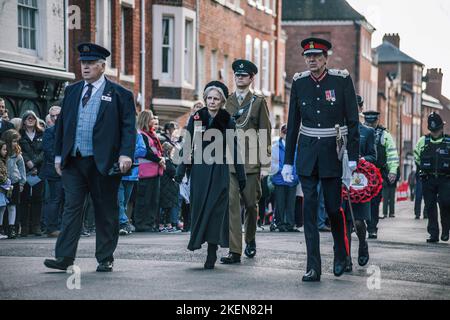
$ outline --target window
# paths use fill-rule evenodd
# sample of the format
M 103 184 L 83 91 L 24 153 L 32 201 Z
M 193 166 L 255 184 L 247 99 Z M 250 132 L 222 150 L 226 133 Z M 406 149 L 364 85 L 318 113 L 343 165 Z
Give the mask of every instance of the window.
M 224 58 L 223 69 L 222 74 L 222 78 L 223 82 L 227 85 L 228 81 L 228 77 L 229 63 L 229 59 L 228 55 L 225 55 Z
M 173 34 L 174 18 L 170 17 L 163 17 L 162 22 L 162 63 L 161 68 L 164 79 L 172 79 L 173 61 Z
M 254 42 L 254 60 L 253 62 L 257 67 L 259 71 L 261 69 L 261 42 L 260 40 L 256 38 Z M 261 87 L 260 81 L 261 79 L 261 73 L 259 72 L 258 73 L 255 77 L 254 85 L 256 90 L 259 90 Z
M 185 23 L 185 37 L 184 60 L 184 80 L 189 83 L 192 83 L 193 67 L 193 48 L 194 44 L 193 37 L 193 21 L 191 20 L 186 20 Z
M 205 85 L 205 49 L 202 45 L 199 49 L 199 55 L 198 60 L 199 64 L 198 68 L 199 76 L 199 88 L 203 89 Z
M 270 80 L 269 76 L 270 64 L 270 60 L 269 43 L 266 41 L 264 41 L 263 44 L 262 60 L 261 77 L 261 86 L 263 91 L 269 92 L 269 80 Z
M 111 51 L 112 43 L 112 2 L 107 0 L 96 0 L 96 24 L 95 35 L 96 43 L 102 46 Z M 111 57 L 107 57 L 107 61 L 109 65 L 111 61 Z
M 252 46 L 253 48 L 252 37 L 249 35 L 247 35 L 246 38 L 246 48 L 245 59 L 248 60 L 252 60 Z
M 18 0 L 18 46 L 25 49 L 36 50 L 36 24 L 38 9 L 37 4 L 37 0 Z
M 217 50 L 212 50 L 211 53 L 211 80 L 215 80 L 218 78 L 217 61 Z

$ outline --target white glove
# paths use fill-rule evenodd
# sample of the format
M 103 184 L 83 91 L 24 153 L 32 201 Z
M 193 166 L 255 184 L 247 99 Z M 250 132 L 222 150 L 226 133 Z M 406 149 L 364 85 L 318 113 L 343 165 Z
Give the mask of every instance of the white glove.
M 351 170 L 351 172 L 355 171 L 357 167 L 357 162 L 355 161 L 349 161 L 348 165 L 350 170 Z
M 281 173 L 284 181 L 288 183 L 290 183 L 294 181 L 293 172 L 293 166 L 291 165 L 284 165 Z

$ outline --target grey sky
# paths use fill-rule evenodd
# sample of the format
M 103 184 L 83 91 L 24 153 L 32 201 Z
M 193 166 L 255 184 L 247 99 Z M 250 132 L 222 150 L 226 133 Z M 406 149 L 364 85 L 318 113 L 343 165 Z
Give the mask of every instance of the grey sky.
M 450 0 L 429 0 L 425 1 L 419 0 L 347 0 L 355 9 L 365 16 L 368 20 L 378 30 L 374 33 L 372 46 L 375 47 L 381 44 L 384 33 L 399 33 L 401 40 L 400 49 L 417 60 L 425 64 L 425 68 L 442 68 L 444 74 L 443 87 L 443 94 L 450 98 Z

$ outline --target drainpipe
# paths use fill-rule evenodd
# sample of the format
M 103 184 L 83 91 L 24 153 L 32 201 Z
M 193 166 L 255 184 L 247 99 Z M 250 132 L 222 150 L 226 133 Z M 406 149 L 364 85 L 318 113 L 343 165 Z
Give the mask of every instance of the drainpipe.
M 146 34 L 145 30 L 146 22 L 146 13 L 145 0 L 141 0 L 141 111 L 145 110 L 146 100 L 146 86 L 145 88 L 146 80 L 146 67 L 145 69 L 146 63 Z
M 196 0 L 196 26 L 195 55 L 195 88 L 194 99 L 198 100 L 201 95 L 200 91 L 199 74 L 199 57 L 200 47 L 199 43 L 200 25 L 200 0 Z

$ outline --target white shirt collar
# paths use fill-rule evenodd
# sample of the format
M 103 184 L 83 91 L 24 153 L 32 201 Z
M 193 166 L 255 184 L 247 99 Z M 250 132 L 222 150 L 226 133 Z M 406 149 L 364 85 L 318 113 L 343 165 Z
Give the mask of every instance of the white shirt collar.
M 245 98 L 250 91 L 250 89 L 248 88 L 245 90 L 236 89 L 236 95 L 237 97 L 242 96 L 245 100 Z
M 98 80 L 92 83 L 93 86 L 95 90 L 98 90 L 103 84 L 106 80 L 105 76 L 103 74 Z M 85 88 L 88 84 L 89 83 L 85 81 Z

